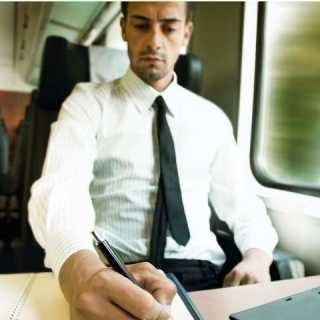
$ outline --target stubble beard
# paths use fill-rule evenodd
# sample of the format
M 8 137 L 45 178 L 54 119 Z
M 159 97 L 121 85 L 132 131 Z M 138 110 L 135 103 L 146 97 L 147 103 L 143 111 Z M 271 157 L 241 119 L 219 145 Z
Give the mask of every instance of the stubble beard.
M 148 83 L 154 82 L 163 79 L 166 75 L 166 71 L 165 66 L 151 66 L 139 65 L 138 67 L 137 65 L 136 71 L 137 75 L 144 81 Z
M 167 68 L 167 57 L 164 51 L 159 51 L 153 50 L 149 48 L 145 48 L 142 52 L 139 53 L 139 56 L 134 66 L 132 66 L 135 72 L 138 76 L 141 79 L 145 82 L 149 84 L 158 81 L 162 79 L 166 76 L 168 71 Z M 144 58 L 148 58 L 146 57 L 151 56 L 158 58 L 162 62 L 152 65 L 144 62 Z M 128 48 L 129 57 L 133 55 L 130 52 L 130 48 Z

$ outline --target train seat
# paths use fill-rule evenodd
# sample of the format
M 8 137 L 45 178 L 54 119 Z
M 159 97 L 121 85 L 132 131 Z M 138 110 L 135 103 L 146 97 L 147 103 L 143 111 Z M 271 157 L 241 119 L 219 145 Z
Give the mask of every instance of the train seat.
M 12 239 L 19 234 L 20 226 L 20 217 L 19 213 L 21 208 L 22 190 L 22 183 L 24 158 L 25 152 L 23 140 L 26 132 L 26 124 L 24 120 L 21 120 L 15 131 L 15 144 L 13 158 L 10 160 L 9 141 L 9 136 L 3 119 L 0 119 L 0 195 L 2 199 L 0 206 L 0 240 L 4 241 L 8 245 Z

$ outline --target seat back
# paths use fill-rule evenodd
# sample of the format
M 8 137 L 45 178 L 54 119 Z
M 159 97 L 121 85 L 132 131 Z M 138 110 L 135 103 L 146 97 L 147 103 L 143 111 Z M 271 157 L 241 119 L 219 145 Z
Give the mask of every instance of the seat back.
M 7 174 L 9 169 L 9 138 L 6 126 L 4 120 L 5 119 L 0 118 L 0 175 Z
M 22 140 L 25 134 L 25 128 L 26 128 L 24 120 L 21 120 L 18 126 L 15 130 L 15 145 L 13 157 L 14 158 L 10 159 L 10 145 L 9 138 L 4 120 L 0 118 L 0 195 L 11 196 L 17 196 L 18 206 L 20 205 L 22 185 L 21 181 L 25 152 L 25 145 Z

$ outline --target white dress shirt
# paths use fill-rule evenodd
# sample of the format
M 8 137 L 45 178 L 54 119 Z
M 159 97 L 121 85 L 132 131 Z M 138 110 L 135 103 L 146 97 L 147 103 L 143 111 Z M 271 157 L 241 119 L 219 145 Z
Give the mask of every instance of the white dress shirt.
M 208 201 L 213 205 L 220 218 L 226 221 L 234 232 L 236 244 L 243 253 L 250 248 L 260 248 L 271 255 L 277 240 L 277 236 L 266 213 L 264 205 L 253 193 L 239 162 L 231 125 L 224 113 L 211 102 L 177 85 L 176 77 L 166 89 L 160 93 L 145 83 L 129 70 L 124 77 L 113 82 L 100 84 L 83 83 L 78 85 L 63 104 L 58 119 L 52 126 L 42 177 L 32 186 L 32 195 L 29 204 L 29 219 L 36 238 L 45 249 L 45 265 L 51 268 L 57 275 L 62 265 L 71 254 L 82 249 L 94 250 L 90 233 L 95 227 L 127 262 L 146 260 L 149 254 L 149 248 L 159 175 L 159 160 L 155 120 L 155 111 L 151 106 L 156 97 L 161 94 L 169 107 L 166 116 L 174 141 L 183 202 L 190 232 L 190 239 L 186 246 L 178 245 L 168 232 L 165 258 L 205 259 L 221 266 L 225 260 L 225 256 L 209 226 L 210 212 Z

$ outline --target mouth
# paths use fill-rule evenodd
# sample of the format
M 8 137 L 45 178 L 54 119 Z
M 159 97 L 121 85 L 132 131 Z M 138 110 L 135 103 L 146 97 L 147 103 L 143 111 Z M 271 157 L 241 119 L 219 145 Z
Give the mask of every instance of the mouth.
M 147 63 L 154 64 L 160 63 L 163 62 L 163 59 L 160 58 L 156 56 L 145 56 L 141 58 L 141 60 Z

